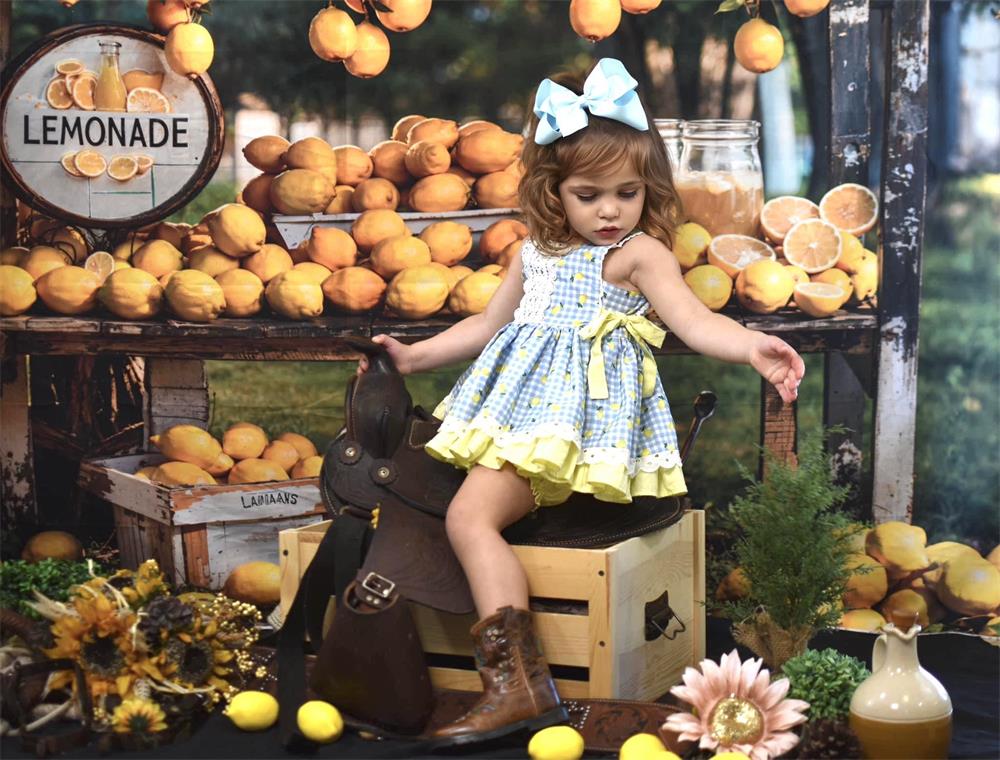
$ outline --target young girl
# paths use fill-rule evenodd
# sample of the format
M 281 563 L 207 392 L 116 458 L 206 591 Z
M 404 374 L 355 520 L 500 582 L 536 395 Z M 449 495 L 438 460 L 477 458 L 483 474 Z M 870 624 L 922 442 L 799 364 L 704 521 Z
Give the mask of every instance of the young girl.
M 685 493 L 674 424 L 649 346 L 662 343 L 664 332 L 642 316 L 651 306 L 671 331 L 696 352 L 729 362 L 749 364 L 776 387 L 785 403 L 794 400 L 805 368 L 799 355 L 781 339 L 751 330 L 707 309 L 687 287 L 669 245 L 680 214 L 667 155 L 636 94 L 636 82 L 616 59 L 602 59 L 583 83 L 569 76 L 543 81 L 538 89 L 518 197 L 530 232 L 485 311 L 465 319 L 432 338 L 409 345 L 377 335 L 401 373 L 412 373 L 475 359 L 435 412 L 443 424 L 426 448 L 430 454 L 470 471 L 447 511 L 448 537 L 467 575 L 481 620 L 472 629 L 485 694 L 468 714 L 437 732 L 444 743 L 482 741 L 523 728 L 537 729 L 566 718 L 533 632 L 525 573 L 500 531 L 538 507 L 559 504 L 574 491 L 590 493 L 602 501 L 625 503 L 640 495 L 662 497 Z

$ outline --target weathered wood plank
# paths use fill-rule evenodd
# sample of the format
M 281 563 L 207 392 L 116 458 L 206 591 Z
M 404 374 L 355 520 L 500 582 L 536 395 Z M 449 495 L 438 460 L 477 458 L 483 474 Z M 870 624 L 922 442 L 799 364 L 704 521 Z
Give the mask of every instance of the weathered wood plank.
M 221 320 L 210 325 L 198 325 L 195 333 L 184 327 L 169 328 L 166 323 L 118 323 L 141 328 L 139 333 L 114 331 L 106 322 L 101 332 L 90 335 L 60 332 L 58 324 L 46 323 L 44 331 L 20 318 L 0 318 L 0 327 L 14 352 L 41 355 L 114 354 L 182 359 L 208 359 L 314 361 L 356 360 L 360 354 L 346 341 L 351 338 L 385 333 L 404 341 L 411 342 L 433 336 L 455 323 L 456 318 L 440 318 L 411 322 L 379 320 L 362 327 L 354 318 L 327 318 L 308 323 L 271 322 L 274 334 L 266 335 L 259 326 L 245 332 L 234 331 L 232 324 L 241 320 Z M 791 310 L 767 316 L 730 314 L 748 327 L 780 335 L 802 352 L 833 350 L 855 352 L 867 350 L 869 335 L 877 326 L 875 311 L 866 307 L 850 312 L 843 312 L 829 319 L 813 319 Z M 659 353 L 690 353 L 688 349 L 670 334 Z
M 830 186 L 851 182 L 867 185 L 871 146 L 869 96 L 870 68 L 869 21 L 869 0 L 837 0 L 829 8 L 830 90 L 830 153 L 828 158 Z M 831 435 L 827 449 L 835 455 L 836 479 L 851 488 L 853 494 L 860 495 L 865 403 L 865 393 L 844 357 L 833 351 L 825 356 L 823 427 L 845 427 L 845 433 Z
M 144 412 L 145 436 L 160 435 L 175 424 L 192 424 L 203 428 L 207 426 L 210 412 L 207 381 L 202 360 L 155 358 L 146 362 L 146 408 Z
M 909 520 L 912 512 L 916 412 L 918 327 L 922 246 L 926 195 L 926 159 L 928 88 L 929 0 L 895 0 L 889 21 L 890 50 L 887 59 L 887 97 L 880 228 L 882 236 L 879 305 L 881 313 L 878 352 L 878 380 L 875 415 L 873 510 L 875 521 Z
M 37 523 L 38 519 L 34 480 L 32 439 L 30 421 L 30 401 L 29 358 L 25 356 L 4 356 L 0 368 L 0 503 L 2 507 L 2 522 L 10 530 L 29 523 Z

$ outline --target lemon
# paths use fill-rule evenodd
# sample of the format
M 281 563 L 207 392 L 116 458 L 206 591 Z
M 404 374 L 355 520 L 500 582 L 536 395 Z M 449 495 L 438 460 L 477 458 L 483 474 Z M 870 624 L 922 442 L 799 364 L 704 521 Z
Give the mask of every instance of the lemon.
M 714 755 L 711 760 L 751 760 L 748 756 L 743 753 L 735 751 L 729 751 Z
M 0 316 L 14 316 L 25 312 L 35 302 L 37 295 L 31 275 L 22 268 L 9 265 L 0 265 Z
M 541 730 L 533 735 L 528 745 L 528 753 L 531 760 L 576 760 L 582 756 L 584 751 L 584 740 L 580 733 L 569 726 L 553 726 Z
M 628 738 L 622 745 L 619 751 L 619 760 L 644 760 L 658 754 L 666 751 L 666 747 L 658 736 L 647 733 L 639 733 Z
M 851 274 L 850 280 L 853 287 L 853 296 L 855 301 L 861 301 L 875 295 L 878 288 L 879 265 L 877 255 L 873 252 L 864 249 L 857 265 L 857 270 Z
M 698 298 L 712 311 L 719 311 L 726 305 L 730 298 L 733 288 L 733 280 L 721 269 L 711 264 L 704 264 L 693 267 L 682 276 L 685 282 Z
M 344 726 L 343 718 L 336 707 L 324 701 L 315 700 L 304 703 L 297 712 L 297 725 L 302 734 L 307 738 L 318 743 L 327 743 L 335 741 L 342 735 Z
M 686 270 L 706 262 L 706 251 L 711 240 L 711 234 L 703 227 L 697 223 L 689 222 L 679 226 L 675 236 L 673 251 L 682 269 Z
M 264 692 L 256 691 L 244 691 L 234 697 L 224 712 L 238 728 L 247 731 L 259 731 L 266 730 L 278 720 L 279 704 L 273 696 Z
M 772 260 L 764 259 L 749 263 L 738 275 L 735 286 L 737 298 L 745 308 L 755 313 L 764 314 L 772 313 L 785 306 L 794 293 L 795 281 L 782 264 Z
M 843 303 L 846 295 L 844 289 L 838 285 L 821 282 L 807 281 L 803 283 L 797 283 L 793 295 L 795 304 L 804 312 L 814 317 L 821 318 L 830 316 L 838 310 Z

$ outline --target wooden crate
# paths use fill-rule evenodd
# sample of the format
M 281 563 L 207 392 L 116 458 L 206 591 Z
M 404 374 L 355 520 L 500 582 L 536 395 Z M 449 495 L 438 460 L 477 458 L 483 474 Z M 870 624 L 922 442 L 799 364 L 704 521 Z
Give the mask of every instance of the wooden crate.
M 684 668 L 703 659 L 705 651 L 705 605 L 704 512 L 691 509 L 673 526 L 602 549 L 572 549 L 525 546 L 513 547 L 526 570 L 539 636 L 563 698 L 611 698 L 649 700 L 660 697 L 679 681 Z M 482 688 L 473 663 L 469 628 L 475 623 L 475 615 L 452 615 L 414 604 L 413 610 L 424 649 L 428 656 L 433 684 L 443 688 L 475 690 Z M 313 558 L 328 522 L 280 533 L 281 593 L 282 612 L 288 612 L 305 569 Z M 671 639 L 660 637 L 646 641 L 646 605 L 661 596 L 667 590 L 670 604 L 685 628 Z M 667 629 L 671 636 L 682 627 L 674 619 Z
M 221 588 L 232 569 L 241 563 L 257 560 L 278 562 L 277 537 L 281 531 L 311 525 L 324 512 L 316 477 L 277 482 L 214 486 L 172 487 L 156 484 L 133 475 L 140 468 L 166 461 L 162 454 L 143 454 L 113 458 L 84 460 L 80 465 L 79 486 L 113 504 L 122 566 L 134 568 L 146 559 L 155 558 L 167 577 L 177 585 L 187 584 L 215 590 Z

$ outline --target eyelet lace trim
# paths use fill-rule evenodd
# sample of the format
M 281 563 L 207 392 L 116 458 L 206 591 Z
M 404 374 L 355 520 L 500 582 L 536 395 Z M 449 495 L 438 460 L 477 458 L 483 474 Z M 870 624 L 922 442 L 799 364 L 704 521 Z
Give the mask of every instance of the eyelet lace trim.
M 519 306 L 515 309 L 513 321 L 518 322 L 538 323 L 543 321 L 545 313 L 549 306 L 551 297 L 555 287 L 556 275 L 555 270 L 559 257 L 541 255 L 532 241 L 526 239 L 521 250 L 521 259 L 524 276 L 524 293 Z
M 667 469 L 682 466 L 679 450 L 666 451 L 635 458 L 631 457 L 627 449 L 612 447 L 583 447 L 578 431 L 570 424 L 553 422 L 541 424 L 528 431 L 504 431 L 499 424 L 478 416 L 471 422 L 446 418 L 439 429 L 439 433 L 461 434 L 470 429 L 482 431 L 490 436 L 498 447 L 502 448 L 535 440 L 553 437 L 573 443 L 581 450 L 580 462 L 586 464 L 610 464 L 623 467 L 633 477 L 638 471 L 651 472 L 661 469 Z

